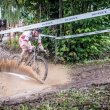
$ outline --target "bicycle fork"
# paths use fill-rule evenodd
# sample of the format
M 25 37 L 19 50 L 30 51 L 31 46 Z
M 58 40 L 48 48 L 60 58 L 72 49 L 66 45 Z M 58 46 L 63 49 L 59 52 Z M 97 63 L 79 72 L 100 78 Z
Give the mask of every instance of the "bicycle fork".
M 34 65 L 35 63 L 35 58 L 36 56 L 35 51 L 35 47 L 34 50 Z
M 38 72 L 39 74 L 39 66 L 37 61 L 36 60 L 36 49 L 34 47 L 34 55 L 33 53 L 34 58 L 34 62 L 37 74 Z

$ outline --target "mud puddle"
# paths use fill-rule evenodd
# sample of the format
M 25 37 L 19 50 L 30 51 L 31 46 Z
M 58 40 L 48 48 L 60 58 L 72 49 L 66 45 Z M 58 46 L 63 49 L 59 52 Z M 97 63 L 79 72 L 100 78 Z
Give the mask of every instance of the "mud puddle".
M 26 76 L 26 74 L 24 75 L 16 73 L 8 72 L 0 72 L 0 98 L 2 97 L 11 96 L 21 93 L 25 93 L 29 92 L 33 90 L 35 90 L 39 92 L 39 91 L 43 91 L 45 89 L 54 85 L 59 85 L 64 84 L 69 82 L 68 75 L 67 76 L 68 71 L 67 67 L 66 67 L 63 65 L 61 65 L 49 64 L 49 70 L 47 78 L 45 82 L 45 84 L 40 84 L 39 81 L 38 81 L 33 78 Z

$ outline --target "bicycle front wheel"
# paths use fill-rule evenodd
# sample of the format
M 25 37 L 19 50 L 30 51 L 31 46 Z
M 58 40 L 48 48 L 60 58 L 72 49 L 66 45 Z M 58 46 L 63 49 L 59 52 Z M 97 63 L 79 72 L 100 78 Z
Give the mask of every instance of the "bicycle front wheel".
M 41 80 L 45 81 L 47 77 L 48 71 L 48 66 L 47 62 L 44 58 L 40 56 L 36 56 L 35 61 L 35 65 L 33 62 L 34 66 L 34 69 L 38 75 Z

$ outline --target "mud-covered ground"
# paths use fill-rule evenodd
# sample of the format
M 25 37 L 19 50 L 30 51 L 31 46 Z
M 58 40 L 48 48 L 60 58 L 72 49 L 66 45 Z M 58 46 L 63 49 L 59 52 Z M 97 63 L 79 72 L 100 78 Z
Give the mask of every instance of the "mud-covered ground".
M 70 66 L 69 64 L 69 66 L 59 65 L 60 64 L 56 65 L 50 64 L 49 63 L 50 69 L 49 75 L 48 73 L 49 80 L 46 81 L 46 84 L 45 89 L 41 89 L 43 90 L 43 95 L 45 91 L 47 92 L 51 91 L 53 87 L 55 87 L 60 90 L 63 89 L 72 88 L 76 87 L 74 88 L 83 88 L 93 85 L 102 85 L 106 84 L 105 85 L 110 83 L 110 61 L 101 62 L 97 61 L 94 61 L 96 62 L 85 64 L 78 64 Z M 0 47 L 0 56 L 1 58 L 5 56 L 8 57 L 9 57 L 14 54 L 12 54 L 5 50 Z M 55 86 L 50 86 L 49 85 L 53 85 Z M 26 83 L 29 84 L 29 83 L 30 82 Z M 50 87 L 48 89 L 48 86 Z M 46 88 L 47 85 L 47 89 Z M 53 73 L 55 74 L 52 74 Z
M 80 65 L 76 65 L 71 68 L 70 74 L 71 80 L 73 84 L 74 87 L 80 87 L 78 88 L 82 87 L 85 87 L 91 85 L 98 85 L 103 84 L 110 83 L 110 61 L 102 62 L 104 63 L 100 62 L 96 63 L 98 62 L 96 61 L 90 64 Z
M 63 64 L 62 69 L 64 69 L 64 71 L 60 71 L 56 69 L 58 69 L 59 68 L 54 68 L 57 70 L 57 71 L 55 76 L 53 76 L 56 80 L 59 76 L 61 77 L 59 72 L 65 72 L 65 69 L 68 75 L 67 78 L 71 80 L 71 84 L 72 83 L 74 87 L 83 87 L 83 86 L 85 87 L 87 85 L 96 84 L 109 83 L 110 81 L 110 61 L 106 61 L 104 62 L 100 61 L 96 61 L 91 63 L 85 64 L 78 64 L 71 66 L 64 66 Z M 9 57 L 15 54 L 12 54 L 14 53 L 5 50 L 0 46 L 0 58 L 5 57 Z M 51 65 L 50 69 L 54 72 L 55 70 L 53 69 L 55 65 Z M 68 72 L 66 69 L 64 68 L 68 68 Z M 52 81 L 48 82 L 51 83 L 51 82 Z M 59 67 L 59 64 L 58 65 Z M 64 79 L 65 81 L 65 78 Z
M 0 61 L 0 92 L 0 98 L 7 97 L 7 96 L 11 96 L 22 93 L 26 93 L 31 91 L 35 91 L 35 90 L 40 92 L 47 88 L 51 88 L 52 86 L 59 85 L 67 84 L 69 80 L 68 76 L 67 74 L 69 69 L 66 66 L 59 64 L 56 65 L 51 63 L 48 63 L 48 74 L 47 78 L 45 82 L 45 84 L 41 84 L 38 80 L 37 82 L 37 76 L 32 70 L 31 72 L 31 68 L 22 66 L 18 67 L 17 68 L 16 63 L 10 60 L 1 61 L 3 60 Z M 0 48 L 0 55 L 1 59 L 3 58 L 11 57 L 16 53 L 9 52 L 9 51 L 2 48 Z M 26 77 L 27 76 L 29 77 Z

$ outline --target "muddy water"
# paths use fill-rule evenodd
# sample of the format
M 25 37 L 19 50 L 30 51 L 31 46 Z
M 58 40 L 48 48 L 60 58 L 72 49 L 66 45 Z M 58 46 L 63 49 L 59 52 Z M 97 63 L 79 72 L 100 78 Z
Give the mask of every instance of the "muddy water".
M 36 82 L 37 81 L 30 78 L 25 77 L 21 77 L 11 74 L 6 73 L 2 72 L 4 73 L 0 73 L 0 97 L 8 96 L 16 94 L 22 92 L 26 92 L 33 89 L 33 90 L 36 89 L 39 91 L 46 87 L 46 84 L 45 86 L 40 84 Z
M 49 85 L 52 85 L 63 84 L 67 83 L 69 80 L 68 72 L 69 70 L 66 66 L 59 64 L 57 65 L 53 64 L 49 64 L 49 70 L 47 79 L 45 83 Z
M 39 81 L 37 81 L 34 79 L 27 76 L 25 72 L 25 75 L 20 74 L 16 73 L 8 72 L 0 72 L 0 97 L 10 96 L 15 95 L 21 93 L 28 92 L 32 90 L 36 90 L 41 91 L 44 89 L 45 89 L 54 85 L 58 85 L 68 83 L 69 80 L 67 75 L 68 71 L 67 67 L 63 66 L 64 65 L 59 65 L 49 64 L 49 70 L 47 78 L 45 82 L 45 84 L 40 84 Z

